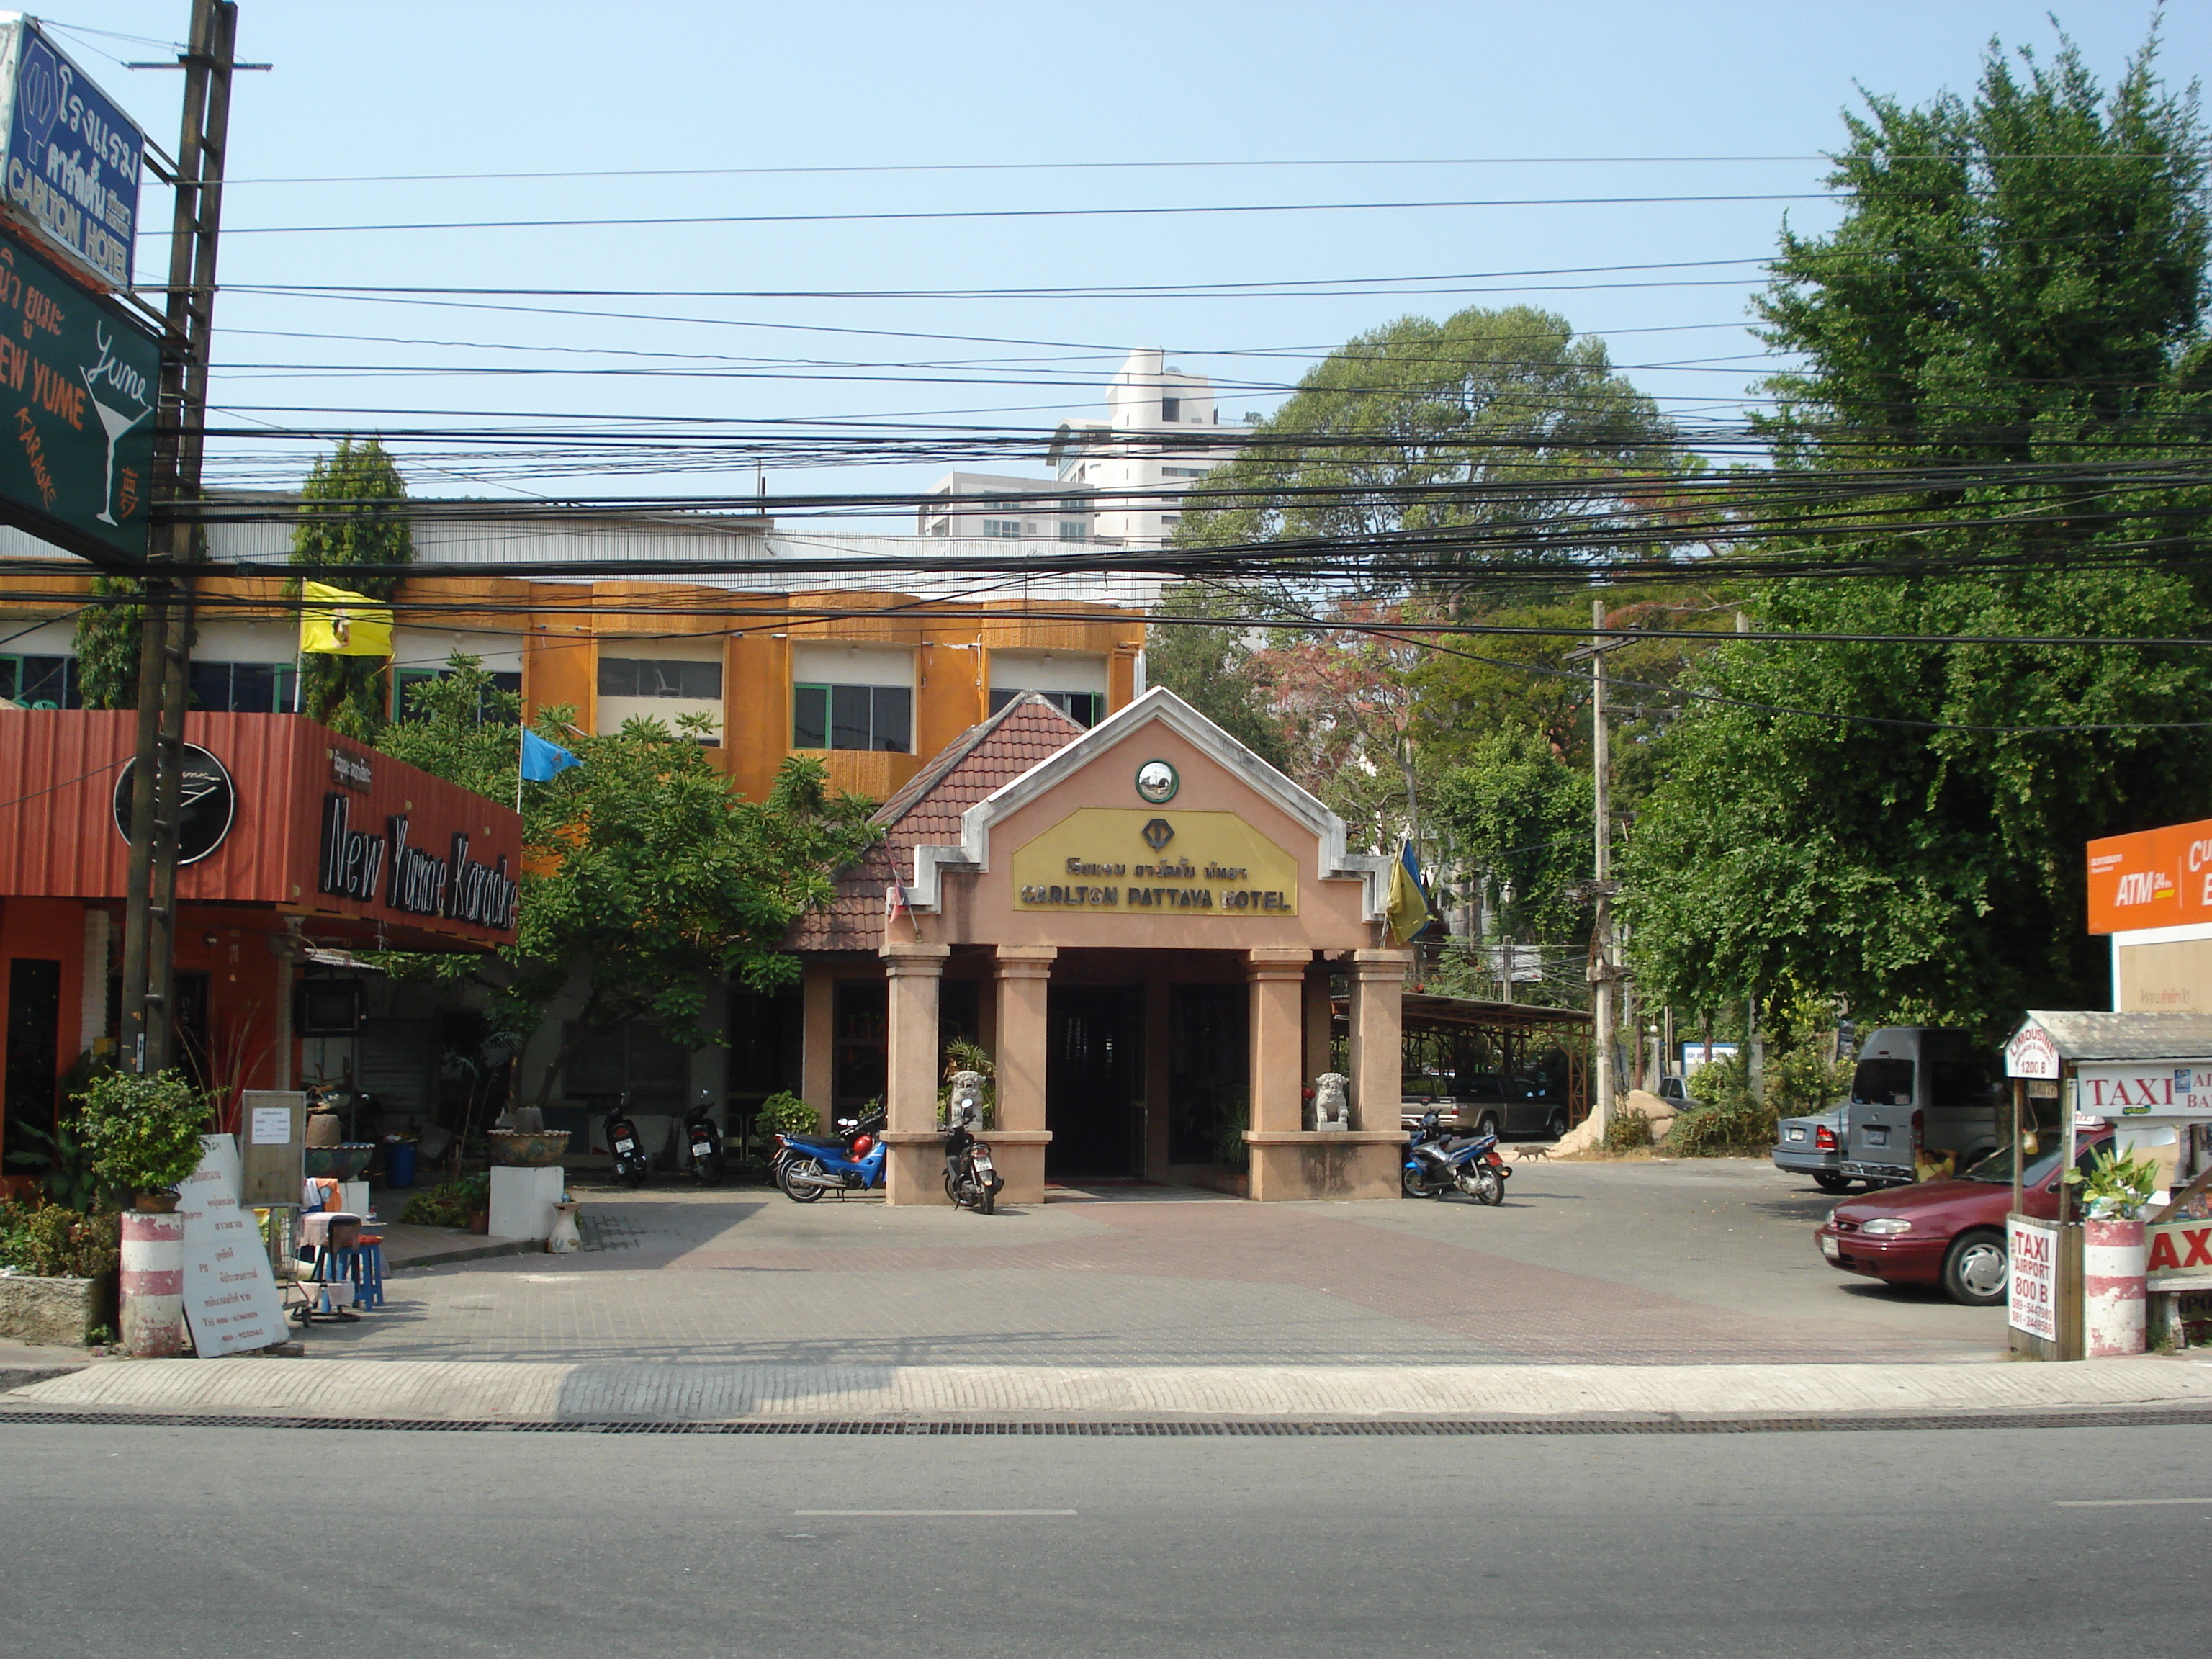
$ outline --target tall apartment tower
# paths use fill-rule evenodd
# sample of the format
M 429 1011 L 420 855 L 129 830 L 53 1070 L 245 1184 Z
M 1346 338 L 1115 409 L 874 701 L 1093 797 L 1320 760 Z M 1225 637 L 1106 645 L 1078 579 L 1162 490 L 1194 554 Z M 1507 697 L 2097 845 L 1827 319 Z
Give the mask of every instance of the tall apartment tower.
M 1181 491 L 1230 459 L 1208 378 L 1169 367 L 1160 349 L 1132 350 L 1107 386 L 1105 419 L 1073 419 L 1059 423 L 1049 453 L 1057 481 L 955 472 L 939 479 L 918 512 L 917 532 L 926 536 L 1095 541 L 1121 546 L 1159 546 L 1171 538 L 1181 520 Z

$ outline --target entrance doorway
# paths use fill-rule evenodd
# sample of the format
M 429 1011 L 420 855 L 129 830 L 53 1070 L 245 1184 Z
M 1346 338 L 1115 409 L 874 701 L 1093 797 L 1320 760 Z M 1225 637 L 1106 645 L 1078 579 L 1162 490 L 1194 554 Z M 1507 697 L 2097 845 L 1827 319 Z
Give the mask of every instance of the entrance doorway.
M 16 957 L 8 963 L 4 1101 L 5 1122 L 0 1142 L 8 1152 L 37 1155 L 48 1150 L 44 1138 L 55 1133 L 60 1015 L 61 962 Z M 24 1137 L 26 1128 L 37 1132 L 34 1137 Z
M 1135 988 L 1058 987 L 1050 988 L 1048 1003 L 1048 1042 L 1046 1087 L 1047 1127 L 1054 1136 L 1047 1152 L 1047 1174 L 1054 1179 L 1083 1176 L 1130 1176 L 1142 1172 L 1141 1126 L 1135 1103 L 1141 1075 L 1142 1004 Z

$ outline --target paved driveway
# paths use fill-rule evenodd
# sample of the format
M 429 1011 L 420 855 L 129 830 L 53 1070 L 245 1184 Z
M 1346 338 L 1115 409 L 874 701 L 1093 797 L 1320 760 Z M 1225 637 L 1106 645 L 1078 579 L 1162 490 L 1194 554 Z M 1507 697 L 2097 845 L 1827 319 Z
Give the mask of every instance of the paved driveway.
M 590 1250 L 394 1273 L 386 1308 L 352 1327 L 316 1327 L 310 1352 L 364 1358 L 602 1361 L 671 1359 L 903 1364 L 1294 1364 L 1320 1363 L 1796 1363 L 1984 1358 L 2003 1346 L 2002 1311 L 1957 1309 L 1931 1296 L 1845 1279 L 1820 1261 L 1809 1234 L 1832 1200 L 1763 1164 L 1731 1162 L 1522 1165 L 1503 1206 L 1407 1201 L 1265 1206 L 1164 1188 L 1097 1189 L 991 1218 L 833 1199 L 801 1207 L 766 1189 L 582 1191 Z

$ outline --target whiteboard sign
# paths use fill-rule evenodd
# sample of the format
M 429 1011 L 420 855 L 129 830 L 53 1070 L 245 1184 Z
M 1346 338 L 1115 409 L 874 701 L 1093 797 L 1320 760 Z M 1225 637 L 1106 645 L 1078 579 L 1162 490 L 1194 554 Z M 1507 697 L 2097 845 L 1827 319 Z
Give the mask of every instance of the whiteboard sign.
M 287 1146 L 290 1145 L 292 1111 L 287 1107 L 254 1107 L 251 1113 L 250 1143 L 258 1146 Z
M 2056 1224 L 2015 1214 L 2008 1217 L 2008 1325 L 2033 1336 L 2054 1343 L 2057 1340 L 2057 1312 L 2058 1231 Z
M 267 1347 L 287 1340 L 283 1306 L 255 1218 L 238 1202 L 242 1173 L 236 1142 L 228 1135 L 202 1136 L 204 1155 L 199 1167 L 180 1187 L 178 1212 L 185 1219 L 185 1310 L 197 1350 L 203 1358 Z

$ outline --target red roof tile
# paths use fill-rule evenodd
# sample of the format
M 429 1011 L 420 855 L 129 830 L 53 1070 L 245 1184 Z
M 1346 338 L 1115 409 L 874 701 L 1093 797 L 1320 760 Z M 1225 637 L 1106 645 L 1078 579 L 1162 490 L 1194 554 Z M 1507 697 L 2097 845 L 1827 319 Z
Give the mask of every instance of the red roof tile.
M 804 916 L 785 937 L 785 948 L 799 951 L 876 951 L 881 945 L 885 896 L 895 867 L 902 879 L 912 881 L 915 848 L 922 844 L 957 844 L 964 811 L 1083 735 L 1083 728 L 1056 707 L 1033 693 L 1018 697 L 989 720 L 972 728 L 927 763 L 912 781 L 875 812 L 872 821 L 885 827 L 884 838 L 837 875 L 832 902 Z

